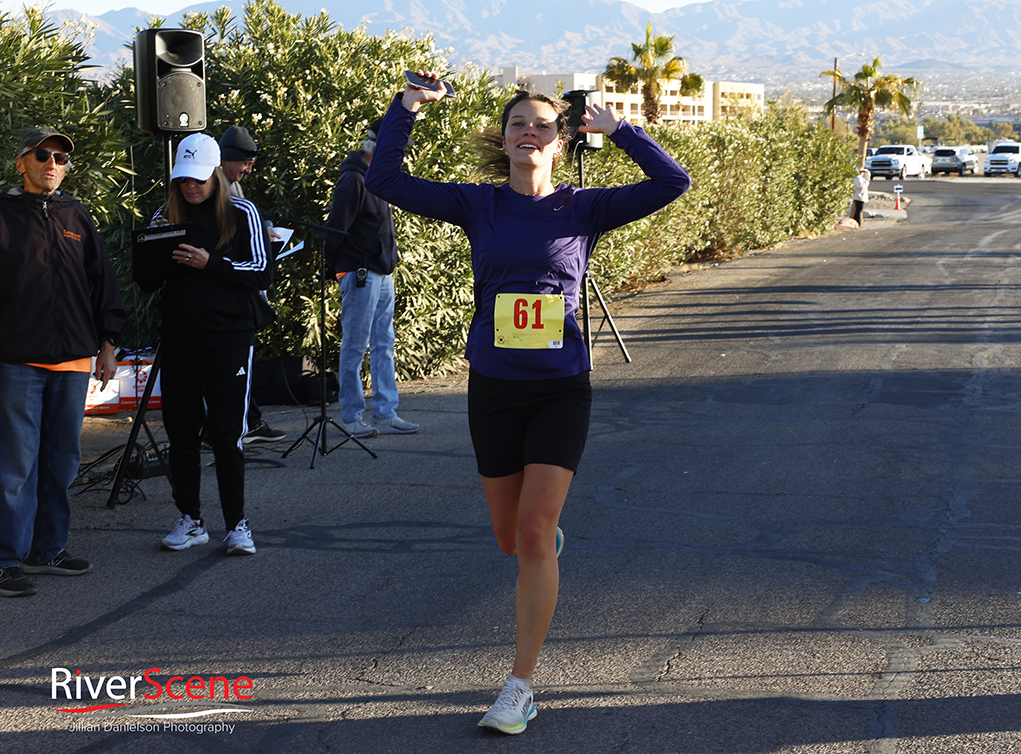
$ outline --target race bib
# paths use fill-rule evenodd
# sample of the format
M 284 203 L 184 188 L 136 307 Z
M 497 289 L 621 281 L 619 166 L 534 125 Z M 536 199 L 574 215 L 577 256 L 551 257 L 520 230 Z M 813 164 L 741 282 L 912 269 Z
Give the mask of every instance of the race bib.
M 495 346 L 502 348 L 531 349 L 563 349 L 563 340 L 565 313 L 565 298 L 563 294 L 543 294 L 501 293 L 496 296 L 494 313 L 495 333 Z

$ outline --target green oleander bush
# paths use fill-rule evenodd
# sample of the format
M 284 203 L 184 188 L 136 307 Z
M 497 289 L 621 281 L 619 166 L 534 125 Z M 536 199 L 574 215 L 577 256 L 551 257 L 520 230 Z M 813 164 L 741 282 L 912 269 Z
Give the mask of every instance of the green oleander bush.
M 263 211 L 319 225 L 326 220 L 340 163 L 359 146 L 363 132 L 403 88 L 402 70 L 424 68 L 446 72 L 459 96 L 429 107 L 416 123 L 406 168 L 424 179 L 470 181 L 477 165 L 470 136 L 495 122 L 511 90 L 495 90 L 487 73 L 474 67 L 453 68 L 431 38 L 396 32 L 379 37 L 337 27 L 326 12 L 305 18 L 285 11 L 273 0 L 251 0 L 239 21 L 228 8 L 187 16 L 183 25 L 204 33 L 208 132 L 218 139 L 230 125 L 246 126 L 262 149 L 254 173 L 242 181 L 243 192 Z M 691 172 L 694 187 L 684 196 L 655 215 L 605 235 L 592 261 L 591 273 L 605 295 L 658 279 L 677 264 L 776 245 L 793 236 L 827 231 L 847 205 L 855 166 L 850 148 L 798 109 L 770 106 L 765 115 L 694 126 L 650 125 L 649 132 Z M 76 142 L 74 166 L 63 186 L 85 203 L 96 218 L 116 265 L 132 321 L 124 342 L 135 347 L 155 344 L 158 321 L 154 296 L 145 296 L 130 282 L 130 229 L 142 226 L 162 202 L 166 145 L 162 137 L 144 135 L 135 128 L 134 74 L 126 65 L 99 81 L 85 79 L 87 28 L 62 32 L 45 22 L 42 10 L 27 9 L 20 19 L 0 13 L 0 115 L 8 135 L 2 158 L 9 184 L 21 185 L 13 166 L 14 148 L 23 130 L 46 123 L 65 130 Z M 398 376 L 405 378 L 436 374 L 458 367 L 473 307 L 470 255 L 466 238 L 458 228 L 396 210 L 394 217 L 403 260 L 395 272 Z M 297 229 L 307 248 L 279 262 L 271 295 L 279 323 L 258 334 L 260 354 L 319 354 L 319 232 Z M 640 169 L 607 140 L 605 149 L 584 155 L 585 186 L 615 185 L 643 179 Z M 337 287 L 329 281 L 326 319 L 328 362 L 335 365 L 339 340 Z M 578 183 L 578 161 L 565 160 L 554 180 Z

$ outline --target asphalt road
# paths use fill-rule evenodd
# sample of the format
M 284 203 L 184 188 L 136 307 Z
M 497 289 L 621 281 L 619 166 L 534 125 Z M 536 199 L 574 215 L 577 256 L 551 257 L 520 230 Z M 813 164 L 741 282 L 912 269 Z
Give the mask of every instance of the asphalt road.
M 218 541 L 180 553 L 161 552 L 156 545 L 177 519 L 164 478 L 145 480 L 140 495 L 110 511 L 102 491 L 77 496 L 72 548 L 97 564 L 82 578 L 37 577 L 38 596 L 0 603 L 0 750 L 82 752 L 556 752 L 584 754 L 937 754 L 1017 751 L 1021 746 L 1020 513 L 1016 504 L 1021 423 L 1021 329 L 1016 302 L 1021 276 L 1021 180 L 966 177 L 903 182 L 911 202 L 908 221 L 881 220 L 674 278 L 611 307 L 634 361 L 627 365 L 605 328 L 597 341 L 593 424 L 588 449 L 561 521 L 566 534 L 559 609 L 536 676 L 539 714 L 522 736 L 504 737 L 475 728 L 510 666 L 515 565 L 493 542 L 468 440 L 464 383 L 460 377 L 403 385 L 401 414 L 423 425 L 420 435 L 369 439 L 377 460 L 350 443 L 310 465 L 311 447 L 301 447 L 278 468 L 253 461 L 248 473 L 248 509 L 259 550 L 252 558 L 226 558 Z M 170 720 L 53 711 L 96 705 L 86 690 L 102 676 L 141 676 L 151 667 L 150 678 L 181 693 L 190 676 L 252 679 L 252 699 L 232 694 L 230 712 Z M 126 438 L 126 415 L 86 421 L 86 448 L 93 454 Z M 50 698 L 54 667 L 87 676 L 80 699 Z M 316 410 L 267 407 L 268 421 L 298 435 Z M 130 712 L 167 702 L 140 698 L 154 688 L 141 680 Z M 219 522 L 212 469 L 206 475 L 209 520 Z M 280 458 L 275 447 L 253 453 L 253 460 Z

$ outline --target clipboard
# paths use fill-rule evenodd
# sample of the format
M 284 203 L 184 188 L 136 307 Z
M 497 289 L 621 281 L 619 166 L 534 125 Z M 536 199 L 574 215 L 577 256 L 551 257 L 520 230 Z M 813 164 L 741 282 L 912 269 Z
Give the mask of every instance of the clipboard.
M 172 253 L 182 243 L 191 243 L 190 224 L 176 224 L 150 227 L 132 231 L 132 279 L 145 292 L 152 292 L 159 289 L 167 279 L 181 273 L 181 267 L 172 259 Z

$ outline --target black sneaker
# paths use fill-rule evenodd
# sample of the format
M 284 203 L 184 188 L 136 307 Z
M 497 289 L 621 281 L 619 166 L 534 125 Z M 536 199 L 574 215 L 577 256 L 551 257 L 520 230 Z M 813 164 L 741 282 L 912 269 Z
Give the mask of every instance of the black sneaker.
M 269 425 L 262 421 L 258 426 L 243 437 L 243 444 L 247 444 L 255 442 L 275 442 L 280 441 L 286 438 L 286 432 L 272 429 Z
M 9 597 L 28 596 L 36 594 L 36 589 L 24 576 L 21 568 L 17 566 L 13 566 L 0 569 L 0 596 Z
M 91 570 L 92 566 L 86 559 L 73 557 L 66 550 L 62 550 L 47 562 L 40 563 L 27 559 L 22 562 L 22 570 L 27 574 L 39 574 L 73 576 L 83 575 Z

